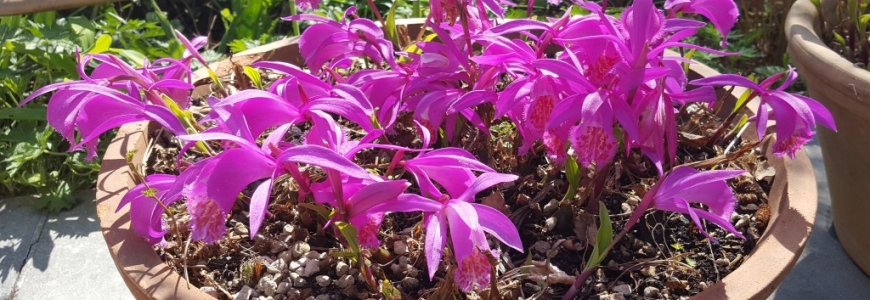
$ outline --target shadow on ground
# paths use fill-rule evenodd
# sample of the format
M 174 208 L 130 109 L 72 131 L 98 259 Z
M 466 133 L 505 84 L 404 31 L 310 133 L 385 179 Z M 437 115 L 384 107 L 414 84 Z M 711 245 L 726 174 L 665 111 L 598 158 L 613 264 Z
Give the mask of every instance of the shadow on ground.
M 25 265 L 40 271 L 46 271 L 50 264 L 51 254 L 55 247 L 55 240 L 59 238 L 66 239 L 76 239 L 84 237 L 100 229 L 96 219 L 88 209 L 93 210 L 93 205 L 82 205 L 88 201 L 93 201 L 94 191 L 77 192 L 78 205 L 69 211 L 57 213 L 48 213 L 34 209 L 28 202 L 34 199 L 29 196 L 0 199 L 0 299 L 5 299 L 11 296 L 16 287 L 16 283 Z

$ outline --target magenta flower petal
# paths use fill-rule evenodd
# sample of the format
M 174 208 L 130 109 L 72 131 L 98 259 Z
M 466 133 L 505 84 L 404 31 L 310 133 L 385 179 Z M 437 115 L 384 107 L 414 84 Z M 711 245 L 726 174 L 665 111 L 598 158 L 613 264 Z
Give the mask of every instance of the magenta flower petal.
M 507 245 L 523 253 L 522 243 L 516 228 L 510 219 L 501 212 L 491 207 L 481 204 L 471 203 L 479 217 L 478 219 L 483 230 L 492 235 Z
M 163 207 L 157 204 L 156 199 L 145 195 L 146 189 L 145 184 L 139 184 L 128 191 L 121 200 L 117 209 L 118 210 L 130 203 L 130 210 L 131 226 L 133 230 L 148 241 L 151 245 L 158 244 L 163 241 L 163 237 L 167 231 L 165 222 L 161 216 L 164 212 Z M 176 182 L 176 176 L 160 174 L 148 175 L 145 179 L 151 189 L 155 190 L 154 196 L 161 201 L 165 205 L 169 205 L 180 199 L 180 194 L 169 193 L 170 188 Z
M 274 172 L 271 177 L 258 185 L 251 197 L 249 210 L 250 214 L 249 216 L 250 238 L 253 239 L 256 237 L 257 233 L 261 226 L 267 211 L 273 184 L 274 178 L 277 177 Z
M 213 199 L 225 213 L 229 213 L 239 194 L 247 186 L 254 181 L 265 178 L 270 178 L 277 168 L 276 162 L 259 151 L 252 151 L 240 148 L 233 148 L 224 151 L 210 159 L 214 161 L 214 168 L 209 175 L 207 186 L 208 196 Z
M 652 206 L 657 209 L 689 214 L 700 230 L 705 236 L 710 237 L 701 225 L 699 218 L 703 218 L 742 238 L 742 234 L 731 226 L 729 220 L 736 204 L 736 199 L 730 187 L 726 184 L 725 180 L 746 173 L 742 170 L 730 170 L 708 171 L 701 172 L 691 167 L 682 166 L 676 168 L 654 187 L 655 193 L 652 199 Z M 709 208 L 709 212 L 688 206 L 690 202 L 704 204 Z

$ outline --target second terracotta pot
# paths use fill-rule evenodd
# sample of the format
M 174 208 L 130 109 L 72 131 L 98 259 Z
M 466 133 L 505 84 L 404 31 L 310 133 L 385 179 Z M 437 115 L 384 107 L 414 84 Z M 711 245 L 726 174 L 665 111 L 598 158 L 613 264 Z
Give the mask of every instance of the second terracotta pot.
M 808 0 L 798 0 L 792 7 L 786 20 L 785 28 L 788 40 L 790 57 L 807 86 L 811 97 L 821 102 L 830 110 L 837 125 L 838 133 L 823 128 L 819 129 L 820 142 L 827 174 L 832 206 L 834 228 L 841 245 L 854 262 L 866 273 L 870 274 L 870 212 L 870 198 L 866 189 L 870 184 L 870 152 L 867 148 L 870 143 L 870 72 L 855 66 L 825 45 L 815 30 L 818 26 L 819 14 L 815 6 Z

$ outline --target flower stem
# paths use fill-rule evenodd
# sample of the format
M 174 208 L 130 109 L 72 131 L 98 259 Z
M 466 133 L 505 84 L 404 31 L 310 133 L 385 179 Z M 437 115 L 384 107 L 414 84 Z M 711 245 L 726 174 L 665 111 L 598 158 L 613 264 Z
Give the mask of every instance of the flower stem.
M 296 0 L 291 0 L 289 1 L 290 5 L 290 9 L 289 7 L 291 17 L 292 16 L 294 16 L 298 14 L 297 9 Z M 291 21 L 292 25 L 292 28 L 294 36 L 298 36 L 300 35 L 300 31 L 299 22 L 297 21 Z

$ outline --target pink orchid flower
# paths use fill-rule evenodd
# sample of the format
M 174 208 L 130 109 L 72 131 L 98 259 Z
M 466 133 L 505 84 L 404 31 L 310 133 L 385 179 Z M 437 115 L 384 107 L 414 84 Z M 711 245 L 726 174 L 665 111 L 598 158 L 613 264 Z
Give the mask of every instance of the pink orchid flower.
M 722 36 L 720 44 L 723 48 L 727 46 L 727 37 L 736 22 L 739 15 L 739 11 L 734 0 L 665 0 L 664 8 L 670 10 L 672 14 L 679 12 L 696 13 L 707 17 Z
M 729 222 L 736 205 L 736 198 L 732 190 L 725 181 L 746 172 L 742 170 L 731 170 L 699 171 L 689 166 L 681 166 L 672 170 L 668 175 L 660 177 L 659 181 L 648 191 L 636 210 L 638 213 L 633 214 L 627 224 L 635 224 L 643 214 L 647 208 L 652 207 L 659 210 L 688 214 L 703 235 L 712 241 L 717 242 L 704 229 L 701 219 L 709 221 L 741 238 L 744 236 Z M 692 207 L 692 203 L 703 204 L 707 209 Z
M 691 84 L 701 86 L 739 86 L 748 88 L 761 98 L 756 124 L 757 135 L 759 140 L 763 137 L 767 127 L 767 122 L 770 113 L 776 120 L 776 142 L 773 148 L 774 153 L 778 156 L 787 155 L 793 159 L 798 150 L 807 142 L 812 139 L 817 122 L 830 129 L 836 131 L 836 126 L 830 111 L 817 101 L 807 97 L 786 92 L 785 90 L 799 75 L 791 67 L 787 73 L 781 73 L 770 77 L 758 84 L 742 76 L 731 74 L 725 74 L 713 76 L 692 81 Z M 775 89 L 770 89 L 774 83 L 785 76 L 785 82 Z
M 513 249 L 522 252 L 522 243 L 516 228 L 510 220 L 500 211 L 485 205 L 473 203 L 475 194 L 497 184 L 517 180 L 517 175 L 494 173 L 484 173 L 478 177 L 457 197 L 453 198 L 448 194 L 437 193 L 433 196 L 436 200 L 413 194 L 401 194 L 397 200 L 371 207 L 371 212 L 426 212 L 425 223 L 426 230 L 425 241 L 425 251 L 430 279 L 434 276 L 441 261 L 443 250 L 447 242 L 446 237 L 448 225 L 454 253 L 458 267 L 455 271 L 454 278 L 464 292 L 476 288 L 486 288 L 490 282 L 491 266 L 484 252 L 491 250 L 485 236 L 487 232 Z
M 145 239 L 152 245 L 165 243 L 164 236 L 167 232 L 167 228 L 166 223 L 162 217 L 164 211 L 163 207 L 157 203 L 158 200 L 167 206 L 182 198 L 178 191 L 172 192 L 172 187 L 176 182 L 176 176 L 172 175 L 158 174 L 145 176 L 145 183 L 141 183 L 129 190 L 121 200 L 117 209 L 118 211 L 129 203 L 130 207 L 131 228 Z

